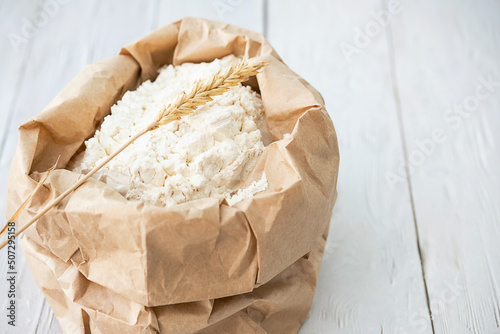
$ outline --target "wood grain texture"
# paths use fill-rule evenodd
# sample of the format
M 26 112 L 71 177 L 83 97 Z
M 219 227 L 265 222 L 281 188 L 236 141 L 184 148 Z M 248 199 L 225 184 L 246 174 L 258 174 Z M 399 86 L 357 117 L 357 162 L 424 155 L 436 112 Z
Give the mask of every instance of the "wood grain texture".
M 383 0 L 315 0 L 311 1 L 287 0 L 146 0 L 72 0 L 63 5 L 16 51 L 9 39 L 9 33 L 21 34 L 24 22 L 44 12 L 50 0 L 0 1 L 0 93 L 0 212 L 3 216 L 8 169 L 17 144 L 17 127 L 43 108 L 85 64 L 116 54 L 121 46 L 153 29 L 186 16 L 197 16 L 230 23 L 265 33 L 287 64 L 321 92 L 337 129 L 341 153 L 339 194 L 312 312 L 299 334 L 344 333 L 442 334 L 500 334 L 500 216 L 499 135 L 500 118 L 500 5 L 498 1 L 404 0 L 388 14 L 389 8 L 399 1 Z M 59 325 L 32 278 L 22 253 L 18 252 L 18 326 L 14 331 L 6 325 L 4 313 L 0 313 L 0 333 L 60 333 Z M 6 255 L 3 250 L 0 254 L 0 281 L 5 282 Z M 0 283 L 0 309 L 6 309 L 5 284 Z M 469 104 L 461 112 L 454 104 Z
M 264 30 L 264 0 L 184 0 L 182 1 L 161 1 L 159 4 L 159 11 L 158 26 L 162 26 L 186 17 L 197 17 L 224 22 L 235 25 L 262 33 Z
M 1 202 L 0 207 L 3 217 L 5 202 L 5 197 L 8 169 L 12 155 L 15 149 L 15 139 L 13 144 L 11 126 L 17 110 L 17 103 L 21 99 L 22 89 L 26 75 L 26 66 L 30 57 L 33 39 L 37 36 L 33 31 L 33 37 L 24 37 L 22 33 L 27 20 L 32 20 L 34 15 L 40 10 L 38 1 L 26 1 L 20 6 L 13 2 L 2 2 L 0 15 L 2 24 L 1 28 L 2 36 L 2 51 L 0 56 L 3 66 L 0 87 L 2 92 L 1 105 L 3 111 L 1 114 L 0 141 L 0 180 Z M 42 310 L 48 307 L 41 292 L 37 288 L 30 273 L 21 250 L 17 249 L 17 301 L 18 313 L 33 314 L 20 325 L 19 321 L 15 330 L 7 326 L 5 315 L 0 324 L 1 331 L 7 333 L 35 333 L 39 322 L 45 323 L 53 316 L 42 318 Z M 0 252 L 0 281 L 5 282 L 7 278 L 6 252 Z M 2 283 L 0 291 L 1 295 L 0 301 L 1 309 L 6 311 L 7 305 L 7 284 Z M 14 42 L 14 34 L 25 38 L 22 43 Z
M 408 145 L 408 163 L 413 170 L 411 180 L 420 239 L 423 246 L 424 266 L 435 330 L 435 334 L 446 333 L 460 334 L 471 333 L 500 333 L 500 227 L 499 220 L 500 179 L 499 175 L 500 113 L 500 3 L 496 1 L 441 1 L 423 0 L 407 3 L 392 27 L 395 65 L 404 129 Z M 432 136 L 435 131 L 444 133 L 438 141 Z M 490 79 L 493 83 L 485 84 Z
M 311 314 L 299 333 L 405 333 L 412 333 L 414 318 L 420 315 L 426 330 L 422 333 L 432 333 L 431 329 L 407 184 L 403 181 L 393 189 L 385 182 L 384 171 L 395 167 L 403 155 L 391 75 L 389 51 L 385 35 L 381 34 L 372 40 L 370 45 L 347 61 L 339 47 L 342 42 L 353 44 L 356 27 L 363 27 L 371 18 L 371 11 L 381 9 L 380 1 L 360 0 L 348 2 L 332 1 L 298 1 L 270 0 L 268 37 L 286 63 L 300 74 L 322 93 L 338 133 L 341 158 L 337 204 L 335 208 L 317 290 Z
M 31 17 L 36 10 L 36 1 L 28 1 L 22 6 L 17 6 L 14 2 L 4 1 L 0 3 L 0 30 L 1 34 L 0 45 L 0 62 L 3 64 L 1 68 L 0 93 L 1 91 L 0 106 L 0 157 L 5 154 L 6 148 L 7 134 L 15 108 L 15 102 L 17 101 L 24 76 L 23 74 L 29 51 L 29 44 L 17 42 L 16 35 L 21 35 L 24 17 Z M 6 175 L 2 173 L 0 179 L 0 198 L 5 198 L 6 184 Z M 0 203 L 0 208 L 3 213 L 5 202 L 3 199 Z M 0 168 L 5 167 L 0 164 Z
M 12 80 L 20 81 L 17 94 L 2 91 L 2 101 L 5 94 L 12 99 L 8 122 L 2 124 L 5 128 L 5 145 L 0 161 L 0 183 L 2 215 L 4 211 L 7 174 L 17 143 L 17 127 L 36 114 L 88 63 L 117 54 L 121 46 L 150 31 L 155 14 L 153 0 L 137 2 L 132 0 L 107 2 L 95 0 L 89 1 L 75 0 L 65 4 L 39 28 L 25 46 L 27 54 L 21 65 L 12 69 Z M 18 250 L 17 257 L 18 276 L 17 293 L 17 325 L 15 329 L 7 327 L 4 314 L 0 323 L 0 333 L 59 333 L 60 329 L 49 306 L 33 281 L 22 252 Z M 9 2 L 11 7 L 1 13 L 8 16 L 19 11 L 17 19 L 10 18 L 9 25 L 2 26 L 1 33 L 4 37 L 7 30 L 21 31 L 24 18 L 30 19 L 43 12 L 46 1 Z M 6 275 L 6 252 L 2 250 L 0 265 L 0 280 L 5 283 Z M 17 57 L 12 48 L 6 47 L 2 53 L 2 57 L 7 57 L 6 62 Z M 2 282 L 0 306 L 5 311 L 7 301 L 5 287 Z M 2 84 L 8 85 L 8 81 L 1 79 Z M 121 15 L 115 15 L 118 10 Z

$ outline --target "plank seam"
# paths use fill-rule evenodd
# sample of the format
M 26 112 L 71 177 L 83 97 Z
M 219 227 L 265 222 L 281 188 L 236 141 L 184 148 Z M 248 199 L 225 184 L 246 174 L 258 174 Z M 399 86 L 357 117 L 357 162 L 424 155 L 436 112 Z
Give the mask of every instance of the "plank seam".
M 157 29 L 159 24 L 160 8 L 160 0 L 153 0 L 153 10 L 151 22 L 151 30 L 155 30 Z
M 420 261 L 422 277 L 424 286 L 429 317 L 431 325 L 432 333 L 435 334 L 435 330 L 430 305 L 430 299 L 427 285 L 422 253 L 422 248 L 420 240 L 413 193 L 412 183 L 408 161 L 408 152 L 406 136 L 405 136 L 401 101 L 397 81 L 395 61 L 395 50 L 393 41 L 392 26 L 388 26 L 386 29 L 386 36 L 389 59 L 389 63 L 395 103 L 397 114 L 399 128 L 399 132 L 401 140 L 404 160 L 404 165 L 407 178 L 408 191 L 410 200 L 416 238 L 419 260 Z M 382 0 L 382 7 L 387 10 L 387 0 Z
M 41 322 L 44 310 L 47 302 L 44 296 L 40 311 L 37 318 L 37 322 L 36 324 L 35 331 L 33 332 L 37 333 Z
M 269 5 L 268 0 L 263 0 L 262 4 L 263 8 L 262 16 L 263 14 L 263 22 L 262 33 L 266 39 L 267 37 L 268 39 L 268 17 Z

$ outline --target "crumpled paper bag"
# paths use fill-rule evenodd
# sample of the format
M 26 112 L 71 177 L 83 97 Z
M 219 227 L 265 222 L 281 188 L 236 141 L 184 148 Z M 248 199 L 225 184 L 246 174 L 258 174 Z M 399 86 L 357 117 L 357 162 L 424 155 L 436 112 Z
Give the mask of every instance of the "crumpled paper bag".
M 21 126 L 19 144 L 10 172 L 7 201 L 7 216 L 15 211 L 34 188 L 41 172 L 51 166 L 60 154 L 59 169 L 53 172 L 18 222 L 20 227 L 41 208 L 75 182 L 80 174 L 63 169 L 125 91 L 135 89 L 142 81 L 155 79 L 158 68 L 166 64 L 209 61 L 232 54 L 262 61 L 271 60 L 269 65 L 249 83 L 261 93 L 271 142 L 267 147 L 243 187 L 256 180 L 265 172 L 269 183 L 267 190 L 232 206 L 222 199 L 209 198 L 192 201 L 167 208 L 127 200 L 110 186 L 93 179 L 85 183 L 26 231 L 22 245 L 35 280 L 45 294 L 65 333 L 295 333 L 309 312 L 315 288 L 332 210 L 335 202 L 339 157 L 335 131 L 320 94 L 309 84 L 285 65 L 266 39 L 261 34 L 226 24 L 195 18 L 186 18 L 155 31 L 123 48 L 117 56 L 86 66 L 41 113 Z

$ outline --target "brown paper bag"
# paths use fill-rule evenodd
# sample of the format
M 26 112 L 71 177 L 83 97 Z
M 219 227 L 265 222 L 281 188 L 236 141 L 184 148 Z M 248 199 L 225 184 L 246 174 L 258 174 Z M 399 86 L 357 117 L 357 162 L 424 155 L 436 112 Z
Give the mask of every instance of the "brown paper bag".
M 335 131 L 320 94 L 284 64 L 266 39 L 258 33 L 221 23 L 193 18 L 187 18 L 155 31 L 122 49 L 118 56 L 89 65 L 38 115 L 21 126 L 19 144 L 10 172 L 7 201 L 7 214 L 14 212 L 33 189 L 40 176 L 36 171 L 45 171 L 61 155 L 59 168 L 63 168 L 125 91 L 135 89 L 141 81 L 155 79 L 158 68 L 166 64 L 209 61 L 231 54 L 272 62 L 250 84 L 261 93 L 271 140 L 245 184 L 258 180 L 264 171 L 270 184 L 267 190 L 230 207 L 225 200 L 209 198 L 192 201 L 166 209 L 126 199 L 108 185 L 92 179 L 84 184 L 26 231 L 22 244 L 35 280 L 44 293 L 66 333 L 251 333 L 295 333 L 309 313 L 336 193 L 339 156 Z M 79 174 L 63 169 L 55 170 L 20 219 L 20 227 L 43 206 L 74 183 Z

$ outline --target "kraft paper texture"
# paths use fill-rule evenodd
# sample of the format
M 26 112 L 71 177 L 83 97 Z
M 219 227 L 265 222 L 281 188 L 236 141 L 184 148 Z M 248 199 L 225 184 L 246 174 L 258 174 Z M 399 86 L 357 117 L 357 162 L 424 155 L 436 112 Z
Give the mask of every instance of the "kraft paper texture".
M 232 54 L 271 63 L 248 83 L 262 95 L 270 142 L 243 187 L 267 173 L 269 189 L 230 207 L 224 199 L 206 198 L 165 208 L 127 200 L 110 186 L 93 179 L 84 184 L 25 232 L 22 245 L 34 278 L 53 309 L 64 333 L 296 333 L 311 307 L 332 211 L 335 202 L 339 155 L 335 131 L 320 94 L 307 82 L 288 68 L 261 34 L 226 24 L 194 18 L 186 18 L 157 30 L 123 48 L 117 56 L 86 66 L 41 113 L 21 126 L 19 144 L 10 172 L 7 201 L 7 215 L 12 214 L 35 187 L 40 175 L 61 156 L 59 164 L 19 220 L 20 227 L 41 208 L 75 182 L 82 175 L 64 169 L 70 159 L 79 151 L 113 105 L 128 90 L 133 90 L 144 80 L 154 80 L 161 65 L 189 62 L 206 62 Z

